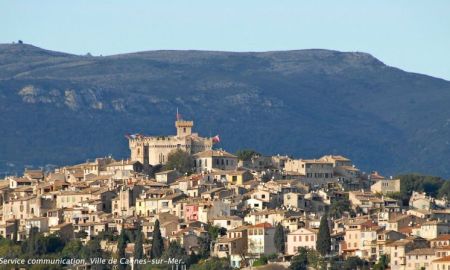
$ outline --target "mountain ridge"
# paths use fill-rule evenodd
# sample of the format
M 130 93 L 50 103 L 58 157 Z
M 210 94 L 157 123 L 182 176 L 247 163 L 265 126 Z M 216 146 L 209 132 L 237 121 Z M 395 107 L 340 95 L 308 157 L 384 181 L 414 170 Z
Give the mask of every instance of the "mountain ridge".
M 221 146 L 231 151 L 241 148 L 250 147 L 267 154 L 288 154 L 300 157 L 318 157 L 324 154 L 344 154 L 364 170 L 378 170 L 390 174 L 412 171 L 450 176 L 450 169 L 441 161 L 450 158 L 450 149 L 447 138 L 450 134 L 450 110 L 447 105 L 450 100 L 450 82 L 422 74 L 407 72 L 391 67 L 369 54 L 361 52 L 342 52 L 319 49 L 263 52 L 178 51 L 174 50 L 148 51 L 107 56 L 82 56 L 51 51 L 24 44 L 0 44 L 0 113 L 5 116 L 0 119 L 1 126 L 6 127 L 0 131 L 5 151 L 0 151 L 0 169 L 13 170 L 29 163 L 36 165 L 73 163 L 89 158 L 111 154 L 117 157 L 127 157 L 127 143 L 123 136 L 127 131 L 154 134 L 170 134 L 174 132 L 173 123 L 176 107 L 186 117 L 194 120 L 199 133 L 206 136 L 220 134 L 224 141 Z M 8 162 L 16 163 L 15 167 L 4 165 Z

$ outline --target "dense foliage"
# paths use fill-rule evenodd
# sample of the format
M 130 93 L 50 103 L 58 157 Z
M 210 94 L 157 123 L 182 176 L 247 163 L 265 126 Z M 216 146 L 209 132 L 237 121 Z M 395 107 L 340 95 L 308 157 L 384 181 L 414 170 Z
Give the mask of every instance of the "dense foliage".
M 219 259 L 214 257 L 207 260 L 202 261 L 197 264 L 191 266 L 190 270 L 231 270 L 232 268 L 230 267 L 229 260 L 226 258 Z
M 323 256 L 328 255 L 331 250 L 331 240 L 330 231 L 328 223 L 328 217 L 327 215 L 323 215 L 320 222 L 316 245 L 316 250 Z
M 164 251 L 164 244 L 160 229 L 160 224 L 158 219 L 155 221 L 154 228 L 152 235 L 152 239 L 151 256 L 153 258 L 160 258 L 162 255 Z
M 246 161 L 250 160 L 253 156 L 257 155 L 261 155 L 261 154 L 254 150 L 250 149 L 241 149 L 236 152 L 236 156 L 237 156 L 239 160 Z
M 274 243 L 276 248 L 279 253 L 284 253 L 285 249 L 285 232 L 284 227 L 280 224 L 282 223 L 278 223 L 275 229 L 274 239 Z
M 80 240 L 63 241 L 58 235 L 51 235 L 45 236 L 37 231 L 36 229 L 30 229 L 30 233 L 28 238 L 20 243 L 0 237 L 0 257 L 7 259 L 46 259 L 52 259 L 71 258 L 84 259 L 88 262 L 90 258 L 108 258 L 111 256 L 102 250 L 101 251 L 99 239 L 90 240 L 86 245 L 83 245 Z M 37 264 L 30 266 L 32 269 L 63 269 L 64 265 L 54 265 Z M 94 265 L 90 268 L 94 270 L 101 269 L 108 269 L 113 266 L 107 265 Z M 8 265 L 12 267 L 14 265 Z
M 182 150 L 179 149 L 169 153 L 167 162 L 164 166 L 165 171 L 166 170 L 170 170 L 175 169 L 180 172 L 184 174 L 185 173 L 190 173 L 193 164 L 193 160 L 191 156 L 186 152 Z
M 125 270 L 127 266 L 126 264 L 122 264 L 120 260 L 123 258 L 126 258 L 125 250 L 126 248 L 128 239 L 126 235 L 125 229 L 122 229 L 117 242 L 117 253 L 119 261 L 118 262 L 118 268 L 121 270 Z
M 411 195 L 413 191 L 424 192 L 428 195 L 435 197 L 445 197 L 450 198 L 450 183 L 442 178 L 440 177 L 418 174 L 405 174 L 396 176 L 396 178 L 399 178 L 401 182 L 399 194 L 390 194 L 394 197 L 402 200 L 404 204 L 407 204 Z
M 329 216 L 335 218 L 341 218 L 344 213 L 347 212 L 351 214 L 354 214 L 354 212 L 351 207 L 351 204 L 348 198 L 348 194 L 347 197 L 345 197 L 341 199 L 332 201 L 329 211 Z
M 389 262 L 389 257 L 387 255 L 383 254 L 384 255 L 381 255 L 378 262 L 373 266 L 373 270 L 384 270 L 388 268 Z
M 357 269 L 364 270 L 369 270 L 370 268 L 367 262 L 367 261 L 364 260 L 356 256 L 352 256 L 354 257 L 350 257 L 346 258 L 343 264 L 341 269 L 346 270 L 353 270 Z
M 318 251 L 311 249 L 309 249 L 302 247 L 294 257 L 292 257 L 290 266 L 289 267 L 290 270 L 305 270 L 309 268 L 307 267 L 311 267 L 315 269 L 325 269 L 326 264 L 326 260 L 322 257 Z

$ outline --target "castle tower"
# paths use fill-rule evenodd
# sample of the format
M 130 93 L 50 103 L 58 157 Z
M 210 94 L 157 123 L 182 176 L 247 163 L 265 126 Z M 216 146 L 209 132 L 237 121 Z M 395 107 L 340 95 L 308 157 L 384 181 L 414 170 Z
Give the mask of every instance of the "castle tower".
M 192 134 L 193 121 L 176 120 L 175 125 L 177 129 L 177 137 L 184 137 Z

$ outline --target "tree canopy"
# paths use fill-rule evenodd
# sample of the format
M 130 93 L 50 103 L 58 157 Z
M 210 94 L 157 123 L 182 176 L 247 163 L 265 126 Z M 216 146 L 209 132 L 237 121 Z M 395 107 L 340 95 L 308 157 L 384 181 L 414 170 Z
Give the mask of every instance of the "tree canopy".
M 396 178 L 400 179 L 400 194 L 397 196 L 405 203 L 407 203 L 413 191 L 424 192 L 431 196 L 435 197 L 450 196 L 450 184 L 447 183 L 447 181 L 440 177 L 418 174 L 405 174 L 396 176 Z
M 152 235 L 152 239 L 151 256 L 153 258 L 160 258 L 162 255 L 164 251 L 164 245 L 163 240 L 160 229 L 160 224 L 158 219 L 155 221 L 154 228 Z
M 285 232 L 284 227 L 280 224 L 282 223 L 278 223 L 275 229 L 274 239 L 274 243 L 276 248 L 279 253 L 284 253 L 285 249 Z
M 323 215 L 320 222 L 318 235 L 316 245 L 316 250 L 323 256 L 328 255 L 331 250 L 331 241 L 330 230 L 329 228 L 327 214 Z
M 236 156 L 237 156 L 239 160 L 246 161 L 250 160 L 254 155 L 259 155 L 261 154 L 252 149 L 241 149 L 236 152 Z
M 180 149 L 170 152 L 169 154 L 167 162 L 164 167 L 165 170 L 171 170 L 175 169 L 183 174 L 191 172 L 191 171 L 193 164 L 193 160 L 191 156 L 187 152 Z
M 121 258 L 126 258 L 125 251 L 127 243 L 127 239 L 125 231 L 125 229 L 122 229 L 117 242 L 117 246 L 118 262 L 118 268 L 122 270 L 126 269 L 126 264 L 119 263 Z

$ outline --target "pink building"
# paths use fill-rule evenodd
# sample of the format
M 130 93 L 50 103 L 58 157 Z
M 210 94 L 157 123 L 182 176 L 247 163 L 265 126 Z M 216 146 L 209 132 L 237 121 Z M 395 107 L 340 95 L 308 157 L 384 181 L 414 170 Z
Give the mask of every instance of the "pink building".
M 185 206 L 185 217 L 187 221 L 198 221 L 198 204 L 189 204 Z
M 297 254 L 299 249 L 303 247 L 309 249 L 315 249 L 316 247 L 317 234 L 317 230 L 311 229 L 301 228 L 297 230 L 288 234 L 287 237 L 287 247 L 286 251 L 288 255 L 293 255 Z

